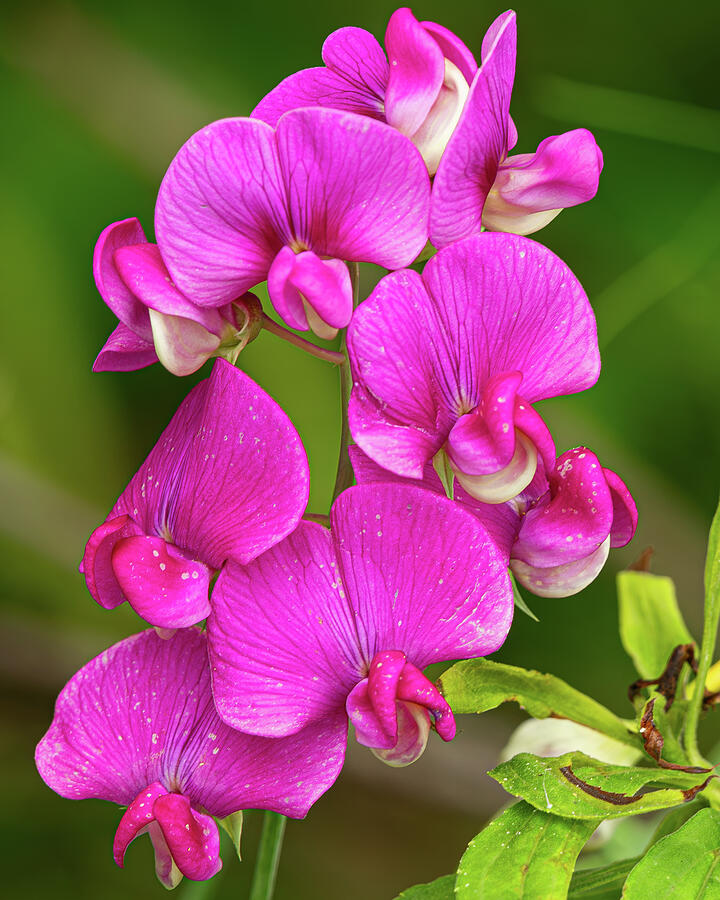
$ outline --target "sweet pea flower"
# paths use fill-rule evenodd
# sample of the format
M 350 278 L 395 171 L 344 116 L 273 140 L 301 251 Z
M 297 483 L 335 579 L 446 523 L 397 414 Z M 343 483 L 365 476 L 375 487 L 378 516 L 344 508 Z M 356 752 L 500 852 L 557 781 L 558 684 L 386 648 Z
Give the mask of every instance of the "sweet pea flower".
M 369 261 L 391 269 L 409 264 L 426 244 L 429 207 L 429 178 L 418 151 L 398 133 L 376 122 L 343 112 L 316 108 L 290 111 L 273 128 L 256 118 L 221 119 L 198 132 L 182 147 L 162 181 L 156 208 L 156 236 L 165 262 L 176 286 L 201 307 L 223 307 L 254 285 L 267 279 L 269 296 L 278 314 L 290 327 L 330 337 L 349 323 L 353 309 L 352 287 L 345 261 Z
M 555 466 L 555 446 L 545 423 L 531 405 L 542 399 L 580 391 L 596 383 L 600 365 L 594 314 L 578 279 L 558 257 L 541 245 L 520 236 L 484 233 L 441 250 L 427 264 L 422 275 L 410 269 L 386 275 L 356 312 L 347 335 L 354 380 L 348 413 L 353 438 L 365 453 L 384 468 L 404 477 L 421 479 L 428 461 L 447 459 L 454 475 L 469 494 L 485 503 L 502 503 L 518 495 L 532 482 L 540 460 L 549 473 Z
M 485 36 L 482 47 L 482 64 L 472 85 L 461 115 L 444 152 L 433 183 L 431 204 L 430 239 L 435 246 L 442 247 L 485 229 L 527 235 L 545 226 L 565 208 L 590 200 L 595 196 L 603 163 L 602 155 L 590 131 L 578 129 L 542 140 L 535 154 L 507 155 L 517 142 L 517 133 L 510 117 L 509 108 L 515 72 L 516 46 L 516 14 L 510 10 L 498 17 Z
M 390 765 L 407 765 L 422 755 L 431 726 L 446 742 L 455 736 L 455 719 L 445 699 L 421 671 L 431 663 L 486 655 L 500 648 L 508 632 L 513 614 L 512 590 L 503 559 L 478 520 L 448 500 L 411 485 L 381 484 L 352 487 L 337 498 L 330 513 L 331 530 L 304 521 L 292 535 L 247 566 L 229 563 L 218 578 L 208 630 L 214 696 L 219 715 L 233 727 L 252 734 L 281 738 L 324 723 L 334 731 L 327 748 L 332 755 L 344 753 L 348 721 L 354 725 L 357 739 Z
M 602 466 L 594 453 L 581 446 L 563 453 L 549 472 L 540 464 L 531 484 L 515 498 L 503 504 L 489 504 L 476 500 L 458 484 L 453 492 L 455 501 L 476 516 L 483 523 L 519 584 L 541 597 L 568 597 L 587 587 L 597 576 L 607 560 L 610 548 L 624 547 L 633 537 L 637 524 L 637 510 L 630 492 L 616 473 Z M 405 481 L 375 463 L 354 445 L 350 451 L 355 476 L 359 484 Z M 421 486 L 443 496 L 445 489 L 433 465 L 427 464 Z
M 300 107 L 319 106 L 349 111 L 385 122 L 412 140 L 420 151 L 431 175 L 435 172 L 444 149 L 457 123 L 478 68 L 472 53 L 458 37 L 442 25 L 431 22 L 418 22 L 409 8 L 399 8 L 390 17 L 385 36 L 386 55 L 376 38 L 366 30 L 355 27 L 342 27 L 328 36 L 321 50 L 325 66 L 306 69 L 289 76 L 264 98 L 251 115 L 274 125 L 286 111 Z
M 148 242 L 138 219 L 131 218 L 109 225 L 101 234 L 95 247 L 93 267 L 95 281 L 102 298 L 120 321 L 100 352 L 93 366 L 94 371 L 127 371 L 145 367 L 159 360 L 171 373 L 182 376 L 197 371 L 211 356 L 222 356 L 234 364 L 240 352 L 259 330 L 259 302 L 250 294 L 218 308 L 204 308 L 192 302 L 174 286 L 156 245 Z
M 344 757 L 329 749 L 325 725 L 312 726 L 301 735 L 278 741 L 241 734 L 220 721 L 213 704 L 205 634 L 190 627 L 163 641 L 152 630 L 127 638 L 100 654 L 72 677 L 59 696 L 52 725 L 36 749 L 36 766 L 47 786 L 68 799 L 98 798 L 127 807 L 116 831 L 113 849 L 114 861 L 122 868 L 128 845 L 141 834 L 148 833 L 154 847 L 157 876 L 166 888 L 175 888 L 183 875 L 193 880 L 207 880 L 220 870 L 218 820 L 247 808 L 269 809 L 300 819 L 336 779 Z
M 209 588 L 212 578 L 229 557 L 245 564 L 292 532 L 304 512 L 308 497 L 309 475 L 306 455 L 298 434 L 282 409 L 252 379 L 223 360 L 216 360 L 210 377 L 197 385 L 184 400 L 152 451 L 116 502 L 106 520 L 89 537 L 81 567 L 91 594 L 107 610 L 127 600 L 136 612 L 155 627 L 170 629 L 196 624 L 210 613 Z

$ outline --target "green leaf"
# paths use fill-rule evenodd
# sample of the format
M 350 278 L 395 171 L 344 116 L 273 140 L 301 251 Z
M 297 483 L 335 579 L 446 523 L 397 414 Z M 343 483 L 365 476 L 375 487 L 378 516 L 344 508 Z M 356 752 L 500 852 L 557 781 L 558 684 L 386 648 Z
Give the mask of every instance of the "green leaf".
M 622 895 L 623 900 L 663 900 L 671 898 L 678 900 L 720 900 L 720 812 L 707 808 L 698 812 L 675 832 L 663 838 L 649 850 L 628 876 Z
M 455 885 L 456 900 L 564 900 L 578 854 L 596 827 L 596 822 L 572 821 L 538 811 L 526 803 L 521 802 L 513 805 L 483 829 L 470 843 L 460 862 Z
M 617 581 L 619 605 L 620 635 L 623 646 L 633 661 L 638 672 L 643 679 L 657 678 L 664 670 L 672 651 L 677 645 L 691 643 L 693 639 L 686 626 L 677 603 L 674 582 L 669 578 L 638 571 L 625 571 L 618 574 Z
M 620 718 L 596 701 L 573 688 L 557 677 L 483 659 L 460 661 L 446 671 L 439 680 L 439 685 L 455 714 L 481 713 L 494 708 L 505 702 L 515 701 L 534 718 L 556 717 L 569 719 L 592 728 L 634 748 L 640 748 L 639 737 L 630 734 Z
M 401 893 L 395 900 L 454 900 L 455 874 L 443 876 L 429 883 L 412 886 Z
M 705 803 L 702 799 L 697 799 L 674 809 L 670 812 L 661 820 L 651 838 L 646 849 L 648 849 L 660 840 L 670 834 L 676 831 L 700 810 L 707 807 Z
M 231 838 L 237 854 L 238 859 L 242 860 L 240 848 L 243 824 L 243 811 L 239 810 L 224 818 L 217 820 L 218 824 L 222 827 Z
M 514 576 L 509 572 L 513 590 L 514 605 L 533 620 L 536 622 L 540 621 L 538 617 L 531 611 L 519 590 Z
M 618 900 L 621 891 L 628 874 L 639 861 L 640 857 L 615 862 L 603 867 L 584 870 L 575 873 L 572 878 L 568 895 L 568 900 Z
M 437 473 L 443 487 L 448 498 L 454 499 L 454 486 L 455 474 L 451 467 L 448 455 L 444 449 L 440 449 L 435 455 L 432 460 L 433 467 Z
M 709 534 L 704 577 L 705 595 L 707 599 L 711 594 L 720 590 L 720 504 L 719 504 L 714 515 Z
M 594 819 L 617 818 L 677 806 L 693 798 L 704 782 L 701 775 L 657 768 L 627 767 L 608 764 L 578 752 L 557 757 L 542 758 L 528 753 L 522 753 L 501 764 L 488 773 L 508 792 L 525 800 L 538 809 L 563 817 Z M 653 785 L 662 785 L 658 789 L 640 793 Z

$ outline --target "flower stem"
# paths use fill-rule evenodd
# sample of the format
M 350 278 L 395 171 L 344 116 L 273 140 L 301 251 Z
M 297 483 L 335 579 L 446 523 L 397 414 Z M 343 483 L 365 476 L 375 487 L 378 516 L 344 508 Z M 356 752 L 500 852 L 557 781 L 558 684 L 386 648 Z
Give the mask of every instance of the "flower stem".
M 339 453 L 335 484 L 332 497 L 333 502 L 340 493 L 352 484 L 353 478 L 353 473 L 348 450 L 351 438 L 348 419 L 348 407 L 352 385 L 352 375 L 347 350 L 347 333 L 345 328 L 342 335 L 341 350 L 343 360 L 339 367 L 340 374 L 341 430 Z M 353 291 L 353 308 L 357 307 L 359 300 L 359 263 L 348 263 Z
M 705 573 L 705 612 L 702 641 L 699 656 L 695 689 L 690 700 L 685 724 L 684 739 L 685 749 L 691 765 L 709 765 L 699 750 L 697 733 L 705 692 L 705 685 L 714 654 L 720 617 L 720 516 L 720 507 L 718 507 L 710 533 Z M 720 787 L 706 792 L 712 796 L 714 806 L 720 806 Z
M 257 856 L 249 900 L 270 900 L 273 896 L 286 822 L 286 817 L 278 813 L 268 810 L 264 815 L 260 844 Z
M 294 333 L 272 320 L 267 314 L 262 313 L 262 326 L 264 329 L 310 354 L 318 358 L 336 365 L 340 366 L 344 363 L 346 358 L 344 353 L 325 349 L 318 346 Z

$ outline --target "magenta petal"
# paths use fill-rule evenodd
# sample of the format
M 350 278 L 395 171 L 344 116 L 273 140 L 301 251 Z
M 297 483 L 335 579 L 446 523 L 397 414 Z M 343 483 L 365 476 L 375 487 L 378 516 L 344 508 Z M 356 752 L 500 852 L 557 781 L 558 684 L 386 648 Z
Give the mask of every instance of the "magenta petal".
M 443 54 L 438 44 L 416 19 L 408 8 L 400 8 L 391 15 L 386 31 L 385 44 L 390 65 L 385 101 L 386 121 L 407 136 L 412 136 L 422 125 L 438 95 L 443 82 L 445 67 Z
M 391 749 L 397 741 L 397 717 L 395 713 L 395 695 L 392 696 L 392 716 L 386 728 L 383 718 L 378 716 L 370 697 L 367 679 L 362 679 L 348 695 L 345 708 L 350 722 L 355 727 L 355 737 L 358 743 L 371 748 Z
M 275 127 L 282 114 L 300 107 L 318 106 L 330 108 L 384 120 L 382 94 L 378 95 L 371 89 L 348 82 L 346 78 L 325 67 L 317 67 L 299 71 L 287 77 L 257 104 L 251 115 Z
M 192 808 L 187 796 L 167 793 L 156 800 L 154 806 L 154 813 L 173 858 L 181 873 L 192 880 L 205 880 L 216 874 L 223 867 L 219 856 L 220 839 L 217 825 L 212 817 L 198 812 Z
M 509 108 L 515 70 L 516 38 L 515 14 L 503 15 L 501 25 L 493 33 L 493 42 L 473 82 L 461 116 L 443 154 L 433 183 L 430 217 L 430 239 L 434 246 L 441 247 L 481 231 L 484 202 L 494 184 L 499 166 L 505 154 L 509 139 Z
M 471 83 L 478 69 L 477 63 L 471 51 L 454 33 L 442 25 L 427 20 L 420 23 L 427 33 L 431 35 L 438 45 L 444 57 L 451 61 L 460 71 L 468 83 Z
M 70 680 L 59 696 L 52 725 L 37 747 L 36 760 L 42 779 L 60 795 L 74 799 L 96 797 L 126 806 L 156 782 L 187 797 L 194 808 L 221 818 L 243 808 L 270 808 L 293 817 L 304 816 L 314 801 L 333 783 L 343 763 L 346 735 L 345 722 L 336 718 L 304 730 L 302 734 L 282 741 L 255 738 L 232 730 L 218 718 L 212 697 L 205 635 L 196 628 L 180 630 L 164 641 L 152 629 L 119 642 L 91 661 Z
M 561 210 L 592 199 L 596 195 L 603 162 L 601 153 L 592 134 L 585 129 L 577 129 L 559 136 L 549 137 L 540 144 L 535 154 L 524 154 L 508 158 L 501 165 L 491 193 L 483 209 L 482 224 L 489 229 L 524 234 L 533 233 L 545 225 Z
M 375 655 L 396 649 L 421 669 L 432 662 L 491 653 L 502 644 L 509 628 L 513 610 L 512 591 L 503 559 L 478 521 L 450 501 L 419 488 L 394 484 L 371 484 L 348 489 L 336 501 L 331 511 L 332 535 L 318 525 L 303 522 L 291 536 L 246 567 L 229 564 L 221 572 L 213 594 L 213 611 L 208 622 L 215 702 L 222 718 L 243 731 L 278 737 L 299 732 L 312 722 L 339 715 L 344 719 L 347 696 L 368 674 Z
M 547 567 L 529 565 L 521 560 L 511 559 L 511 569 L 518 583 L 538 596 L 550 598 L 572 596 L 585 588 L 597 577 L 606 562 L 610 547 L 610 540 L 608 536 L 598 547 L 579 559 L 562 564 Z
M 636 505 L 629 491 L 624 483 L 616 473 L 609 469 L 603 468 L 603 473 L 612 497 L 613 509 L 613 515 L 611 535 L 611 548 L 624 547 L 634 536 L 638 520 L 638 514 Z
M 598 378 L 600 363 L 594 314 L 579 281 L 561 260 L 541 245 L 516 236 L 484 234 L 458 243 L 437 253 L 426 265 L 422 277 L 411 271 L 396 272 L 382 279 L 368 299 L 356 311 L 348 330 L 348 346 L 355 380 L 349 412 L 352 435 L 362 450 L 384 467 L 405 477 L 422 478 L 425 465 L 445 442 L 455 421 L 479 405 L 488 380 L 511 370 L 522 372 L 522 397 L 529 402 L 589 388 Z M 545 438 L 541 450 L 547 453 Z
M 144 232 L 137 218 L 130 218 L 107 226 L 100 235 L 95 247 L 93 261 L 93 272 L 97 288 L 105 302 L 121 322 L 132 332 L 147 341 L 151 340 L 150 329 L 147 310 L 123 281 L 116 267 L 115 260 L 115 252 L 128 245 L 136 245 L 148 243 Z
M 212 662 L 214 695 L 219 715 L 229 724 L 248 733 L 277 737 L 293 734 L 309 724 L 336 716 L 344 707 L 346 697 L 361 677 L 362 659 L 354 641 L 354 623 L 338 575 L 330 533 L 321 526 L 304 522 L 287 538 L 245 567 L 230 563 L 222 570 L 213 592 L 213 610 L 208 622 L 208 638 Z
M 114 258 L 117 271 L 135 296 L 147 307 L 163 314 L 182 317 L 196 322 L 217 336 L 221 335 L 224 322 L 218 310 L 199 307 L 182 294 L 172 283 L 167 269 L 156 245 L 146 243 L 141 245 L 120 247 L 115 253 Z
M 429 178 L 420 154 L 402 135 L 380 123 L 347 113 L 319 108 L 293 110 L 278 122 L 276 136 L 278 156 L 288 194 L 287 204 L 296 242 L 320 255 L 345 260 L 361 260 L 392 268 L 408 265 L 426 244 L 429 202 Z
M 113 847 L 114 860 L 118 866 L 123 867 L 125 854 L 128 846 L 140 832 L 147 828 L 154 819 L 153 808 L 156 799 L 168 793 L 167 789 L 157 781 L 141 791 L 128 807 L 123 815 L 116 831 Z
M 425 464 L 442 446 L 453 423 L 452 409 L 458 404 L 457 391 L 451 380 L 442 375 L 442 371 L 452 371 L 452 363 L 448 358 L 452 344 L 443 339 L 442 311 L 435 309 L 435 300 L 429 295 L 423 277 L 411 270 L 390 274 L 381 280 L 371 295 L 356 311 L 348 330 L 348 349 L 355 379 L 349 409 L 349 419 L 353 437 L 362 450 L 384 467 L 397 474 L 422 479 Z
M 342 583 L 354 612 L 354 619 L 364 624 L 357 635 L 363 658 L 369 663 L 377 653 L 390 649 L 401 651 L 420 670 L 434 662 L 485 655 L 501 647 L 512 619 L 512 598 L 504 562 L 479 521 L 453 502 L 417 487 L 389 483 L 362 485 L 343 491 L 330 512 Z
M 128 515 L 119 515 L 108 520 L 95 529 L 87 543 L 80 569 L 84 575 L 88 589 L 95 600 L 106 609 L 113 609 L 126 599 L 111 565 L 112 554 L 117 543 L 131 536 L 140 534 L 141 530 Z
M 237 118 L 217 121 L 198 132 L 180 149 L 163 179 L 157 201 L 155 222 L 158 244 L 175 285 L 197 303 L 204 306 L 220 306 L 233 300 L 264 279 L 273 257 L 292 237 L 291 228 L 284 214 L 286 203 L 280 179 L 273 129 L 257 119 Z
M 112 554 L 112 567 L 120 587 L 133 609 L 150 624 L 163 628 L 180 628 L 195 624 L 206 618 L 210 611 L 209 588 L 212 570 L 161 538 L 141 535 L 122 539 L 115 544 Z
M 408 662 L 404 667 L 397 685 L 397 696 L 399 700 L 413 703 L 424 707 L 432 713 L 436 731 L 444 741 L 450 741 L 455 737 L 456 727 L 453 715 L 449 705 L 438 689 L 416 666 Z
M 516 539 L 521 520 L 514 504 L 488 504 L 479 502 L 466 493 L 459 483 L 455 483 L 454 500 L 477 516 L 487 530 L 493 542 L 501 552 L 506 562 L 509 561 L 511 549 Z M 413 483 L 381 467 L 363 453 L 359 446 L 353 445 L 348 449 L 357 483 L 392 482 L 403 484 Z M 437 473 L 430 462 L 425 466 L 421 487 L 445 497 L 445 491 Z
M 610 533 L 613 520 L 613 500 L 603 472 L 595 454 L 585 448 L 578 448 L 567 452 L 558 458 L 555 469 L 549 475 L 550 491 L 524 517 L 518 539 L 512 553 L 513 558 L 533 566 L 542 567 L 557 566 L 582 559 L 592 553 L 603 543 Z
M 343 27 L 330 34 L 323 43 L 322 54 L 323 60 L 327 66 L 360 89 L 366 89 L 382 103 L 389 72 L 388 63 L 382 48 L 375 37 L 368 31 L 355 27 Z
M 110 371 L 131 371 L 146 367 L 158 361 L 157 355 L 153 343 L 137 335 L 121 321 L 112 333 L 100 351 L 93 365 L 93 372 Z
M 347 326 L 352 315 L 353 304 L 352 287 L 347 266 L 338 260 L 323 260 L 310 250 L 296 254 L 288 247 L 284 247 L 274 260 L 268 275 L 268 291 L 276 311 L 290 327 L 302 330 L 311 327 L 322 337 L 332 337 L 332 334 L 320 334 L 323 326 L 335 330 Z
M 222 359 L 216 360 L 210 377 L 197 385 L 184 401 L 163 434 L 114 507 L 113 515 L 128 513 L 139 518 L 145 534 L 162 536 L 215 570 L 230 557 L 246 563 L 290 532 L 299 521 L 307 502 L 309 476 L 305 452 L 297 432 L 283 410 L 249 377 Z

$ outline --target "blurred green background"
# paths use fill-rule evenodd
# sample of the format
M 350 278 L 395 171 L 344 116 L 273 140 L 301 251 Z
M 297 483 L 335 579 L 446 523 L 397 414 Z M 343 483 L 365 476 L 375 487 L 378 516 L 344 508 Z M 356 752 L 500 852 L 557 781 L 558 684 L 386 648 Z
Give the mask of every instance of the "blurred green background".
M 3 99 L 0 238 L 4 300 L 0 344 L 0 548 L 2 727 L 0 766 L 3 778 L 0 842 L 5 896 L 31 898 L 159 897 L 163 890 L 152 875 L 149 842 L 137 842 L 122 873 L 111 861 L 111 843 L 119 812 L 106 803 L 62 801 L 41 783 L 32 763 L 33 747 L 51 720 L 53 700 L 65 680 L 90 657 L 139 627 L 127 608 L 108 614 L 92 602 L 76 569 L 87 535 L 104 516 L 191 384 L 155 367 L 137 373 L 92 375 L 90 365 L 115 322 L 91 283 L 91 251 L 98 233 L 109 222 L 136 214 L 151 234 L 155 192 L 172 155 L 192 132 L 215 118 L 246 114 L 277 81 L 298 68 L 318 64 L 322 39 L 345 23 L 363 26 L 382 37 L 392 4 L 370 0 L 360 10 L 320 0 L 311 5 L 129 0 L 119 3 L 41 3 L 3 4 L 0 61 Z M 675 577 L 690 626 L 699 631 L 704 540 L 718 492 L 720 315 L 718 311 L 720 171 L 720 115 L 715 109 L 719 5 L 709 2 L 674 8 L 624 0 L 587 4 L 560 0 L 518 2 L 519 58 L 512 112 L 521 134 L 517 152 L 531 152 L 543 137 L 583 125 L 593 130 L 606 156 L 598 199 L 562 214 L 537 237 L 564 258 L 582 280 L 597 313 L 604 367 L 599 385 L 582 395 L 546 403 L 543 410 L 561 448 L 586 443 L 627 480 L 640 507 L 640 532 L 629 549 L 614 554 L 602 578 L 580 596 L 564 600 L 529 600 L 541 623 L 519 616 L 500 659 L 555 672 L 628 716 L 625 686 L 635 677 L 617 639 L 613 572 L 653 544 L 655 570 Z M 459 738 L 446 747 L 436 740 L 416 766 L 393 772 L 356 747 L 336 788 L 317 804 L 306 822 L 289 824 L 277 900 L 389 899 L 407 885 L 453 870 L 466 843 L 505 797 L 484 774 L 520 716 L 512 709 L 461 723 Z M 310 510 L 326 511 L 334 474 L 338 433 L 336 371 L 266 334 L 243 354 L 241 364 L 286 408 L 305 441 L 314 474 Z M 478 52 L 483 33 L 503 4 L 450 1 L 414 5 L 417 17 L 441 20 Z M 243 897 L 251 868 L 225 854 L 226 870 L 214 886 L 182 885 L 178 897 Z M 245 854 L 251 860 L 259 823 L 250 819 Z

